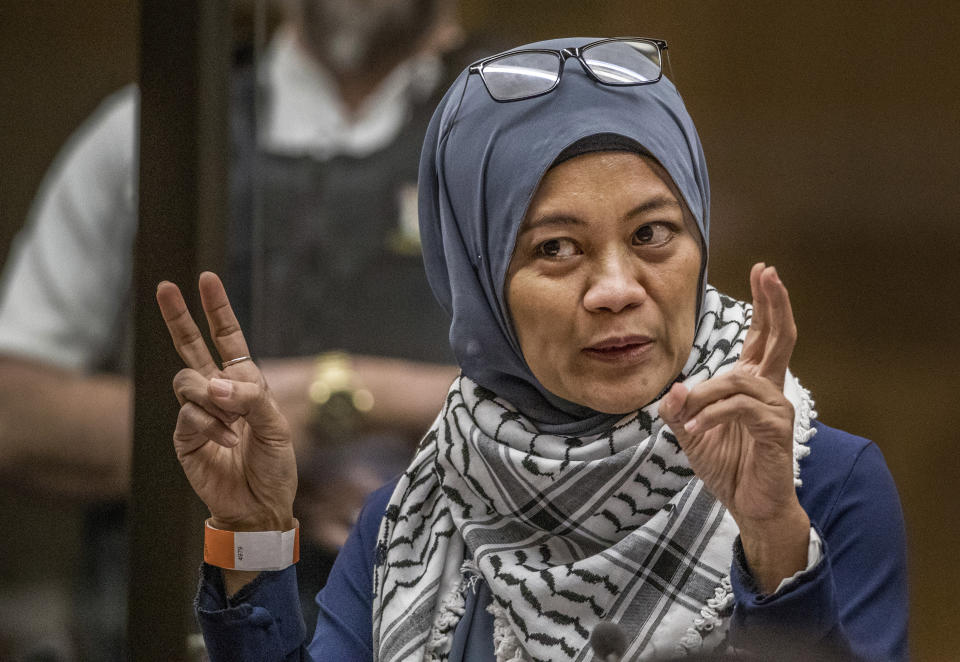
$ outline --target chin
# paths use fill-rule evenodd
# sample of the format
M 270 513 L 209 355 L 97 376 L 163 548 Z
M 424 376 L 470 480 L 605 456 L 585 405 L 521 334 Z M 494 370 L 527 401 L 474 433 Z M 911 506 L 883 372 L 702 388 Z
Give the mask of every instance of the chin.
M 669 384 L 673 375 L 659 374 L 650 379 L 648 375 L 634 375 L 630 378 L 618 380 L 599 379 L 580 384 L 565 398 L 581 404 L 601 413 L 612 414 L 629 414 L 651 403 Z
M 596 390 L 576 401 L 598 412 L 617 415 L 625 415 L 640 409 L 651 401 L 659 394 L 659 390 L 655 392 L 646 389 L 642 391 L 626 392 L 617 388 L 615 393 L 605 394 Z
M 602 404 L 604 405 L 590 405 L 590 407 L 596 411 L 606 414 L 625 416 L 634 412 L 641 408 L 644 405 L 609 404 L 611 405 Z

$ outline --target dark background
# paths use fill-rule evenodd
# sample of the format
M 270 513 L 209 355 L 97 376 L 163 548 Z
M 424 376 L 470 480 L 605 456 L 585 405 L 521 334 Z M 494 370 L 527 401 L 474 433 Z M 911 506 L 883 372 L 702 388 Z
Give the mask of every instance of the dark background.
M 955 47 L 960 30 L 960 2 L 722 2 L 718 0 L 575 2 L 462 0 L 460 13 L 468 27 L 508 33 L 518 42 L 563 35 L 664 37 L 669 43 L 674 78 L 699 129 L 710 169 L 713 194 L 710 281 L 722 290 L 747 298 L 749 265 L 760 259 L 776 265 L 790 290 L 800 334 L 792 368 L 816 398 L 821 421 L 874 439 L 882 449 L 899 487 L 908 525 L 911 569 L 912 649 L 918 661 L 960 658 L 960 633 L 955 616 L 960 590 L 960 530 L 955 491 L 960 475 L 954 444 L 960 418 L 956 349 L 960 188 L 960 55 Z M 1 0 L 0 5 L 0 262 L 45 172 L 62 143 L 106 94 L 137 78 L 137 3 L 103 0 L 68 3 L 51 0 Z M 17 494 L 4 494 L 0 525 L 8 532 L 40 525 L 45 534 L 19 546 L 8 533 L 0 545 L 0 583 L 14 572 L 70 573 L 75 571 L 73 505 Z M 40 568 L 28 556 L 40 540 L 49 549 Z

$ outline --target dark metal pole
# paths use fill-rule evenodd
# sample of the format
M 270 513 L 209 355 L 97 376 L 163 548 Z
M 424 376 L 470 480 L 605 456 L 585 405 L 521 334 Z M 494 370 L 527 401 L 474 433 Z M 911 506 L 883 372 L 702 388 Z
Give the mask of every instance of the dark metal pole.
M 136 661 L 187 662 L 187 635 L 194 630 L 192 607 L 202 546 L 202 523 L 207 513 L 188 485 L 173 451 L 171 437 L 179 407 L 171 389 L 171 378 L 181 366 L 169 339 L 154 299 L 157 283 L 164 278 L 179 283 L 194 311 L 199 310 L 195 281 L 200 270 L 221 268 L 227 201 L 228 106 L 227 96 L 230 54 L 230 6 L 228 0 L 140 0 L 140 63 L 139 224 L 134 263 L 135 348 L 134 439 L 130 528 L 131 549 L 128 624 L 129 658 Z

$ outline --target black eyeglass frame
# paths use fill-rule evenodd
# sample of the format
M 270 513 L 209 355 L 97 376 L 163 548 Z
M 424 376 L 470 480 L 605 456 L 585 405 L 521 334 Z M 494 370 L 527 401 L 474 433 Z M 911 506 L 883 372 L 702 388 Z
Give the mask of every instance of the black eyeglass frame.
M 668 45 L 665 40 L 646 37 L 618 37 L 601 39 L 581 46 L 561 49 L 519 49 L 487 57 L 477 61 L 470 65 L 468 70 L 470 74 L 475 73 L 479 74 L 490 97 L 498 103 L 509 103 L 538 97 L 552 92 L 560 83 L 567 59 L 574 58 L 578 61 L 586 74 L 597 83 L 610 86 L 636 86 L 657 83 L 663 76 L 663 68 L 664 56 L 668 49 Z M 508 99 L 498 99 L 491 91 L 484 76 L 484 67 L 493 62 L 522 53 L 540 53 L 553 55 L 557 57 L 559 64 L 556 80 L 549 88 L 543 91 L 520 97 Z M 602 44 L 614 42 L 638 42 L 644 42 L 654 45 L 658 50 L 660 70 L 657 78 L 649 81 L 614 83 L 601 80 L 591 69 L 582 56 L 584 51 Z M 669 55 L 667 61 L 669 67 Z

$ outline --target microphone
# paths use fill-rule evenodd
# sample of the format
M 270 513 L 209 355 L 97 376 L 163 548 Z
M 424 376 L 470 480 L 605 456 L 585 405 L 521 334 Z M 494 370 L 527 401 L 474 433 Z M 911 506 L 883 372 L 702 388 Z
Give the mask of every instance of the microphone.
M 593 630 L 590 637 L 590 643 L 596 657 L 603 662 L 620 662 L 627 649 L 627 640 L 623 630 L 619 625 L 610 621 L 601 621 Z

